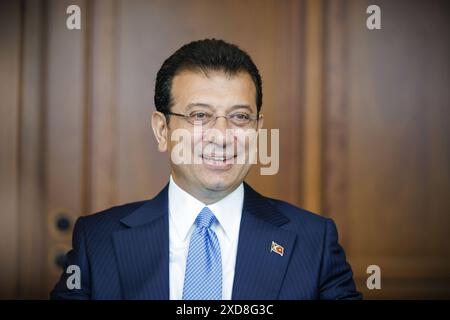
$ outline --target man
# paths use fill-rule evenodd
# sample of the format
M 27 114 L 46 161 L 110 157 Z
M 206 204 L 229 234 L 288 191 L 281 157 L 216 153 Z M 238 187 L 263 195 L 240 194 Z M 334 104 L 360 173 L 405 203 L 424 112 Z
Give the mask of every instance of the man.
M 251 166 L 249 159 L 250 147 L 241 137 L 238 129 L 258 131 L 263 125 L 261 80 L 258 70 L 248 55 L 237 47 L 220 40 L 195 41 L 182 47 L 165 61 L 158 73 L 155 88 L 155 111 L 152 116 L 152 125 L 160 152 L 169 152 L 172 170 L 168 185 L 153 199 L 112 208 L 100 213 L 78 219 L 73 232 L 73 249 L 67 255 L 67 267 L 74 265 L 80 268 L 81 284 L 74 288 L 68 284 L 71 273 L 64 273 L 50 296 L 56 299 L 350 299 L 361 297 L 355 288 L 351 269 L 338 242 L 335 224 L 330 220 L 295 207 L 285 202 L 264 197 L 243 182 Z M 173 151 L 181 145 L 193 161 L 179 161 Z M 188 133 L 188 139 L 173 139 L 178 132 Z M 242 153 L 246 153 L 244 162 L 235 161 Z

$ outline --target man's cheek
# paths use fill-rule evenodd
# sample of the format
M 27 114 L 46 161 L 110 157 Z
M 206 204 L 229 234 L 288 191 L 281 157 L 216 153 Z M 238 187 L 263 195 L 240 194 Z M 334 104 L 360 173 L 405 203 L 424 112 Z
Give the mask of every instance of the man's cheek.
M 237 164 L 255 164 L 257 161 L 257 135 L 242 135 L 237 138 L 236 143 Z

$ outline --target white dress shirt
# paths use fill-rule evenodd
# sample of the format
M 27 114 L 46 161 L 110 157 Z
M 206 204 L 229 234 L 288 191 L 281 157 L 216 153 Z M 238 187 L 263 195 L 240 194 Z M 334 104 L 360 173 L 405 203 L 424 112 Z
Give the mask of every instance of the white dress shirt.
M 170 179 L 168 192 L 169 210 L 169 274 L 170 300 L 181 300 L 183 291 L 185 271 L 188 252 L 191 235 L 195 227 L 194 223 L 197 216 L 206 205 L 192 196 L 177 185 L 171 175 Z M 222 261 L 222 300 L 231 300 L 233 284 L 239 232 L 244 198 L 244 190 L 242 182 L 241 185 L 224 198 L 217 202 L 207 206 L 214 214 L 218 222 L 214 223 L 211 227 L 216 234 L 220 244 Z

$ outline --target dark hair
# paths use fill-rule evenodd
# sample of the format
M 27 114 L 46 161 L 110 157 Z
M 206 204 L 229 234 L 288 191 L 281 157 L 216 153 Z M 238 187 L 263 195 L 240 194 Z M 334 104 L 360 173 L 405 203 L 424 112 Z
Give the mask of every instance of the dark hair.
M 248 72 L 254 82 L 256 90 L 256 102 L 257 110 L 258 114 L 262 105 L 262 82 L 261 77 L 257 68 L 248 54 L 235 45 L 226 42 L 222 40 L 210 39 L 205 39 L 189 43 L 183 46 L 168 58 L 164 62 L 157 74 L 154 99 L 155 105 L 157 110 L 165 114 L 170 111 L 172 102 L 171 93 L 172 81 L 175 75 L 184 70 L 199 70 L 207 74 L 208 71 L 222 71 L 228 74 L 233 75 L 241 71 Z

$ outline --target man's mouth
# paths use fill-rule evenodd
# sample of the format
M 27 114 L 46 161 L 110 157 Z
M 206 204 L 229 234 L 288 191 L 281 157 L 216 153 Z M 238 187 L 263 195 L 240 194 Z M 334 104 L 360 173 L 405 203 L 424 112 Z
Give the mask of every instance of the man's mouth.
M 235 162 L 235 158 L 238 156 L 233 154 L 232 155 L 228 155 L 206 154 L 202 154 L 201 156 L 203 164 L 212 169 L 229 169 Z
M 237 157 L 237 155 L 217 155 L 213 154 L 209 155 L 203 154 L 201 156 L 204 160 L 211 161 L 219 161 L 223 162 L 231 160 Z

